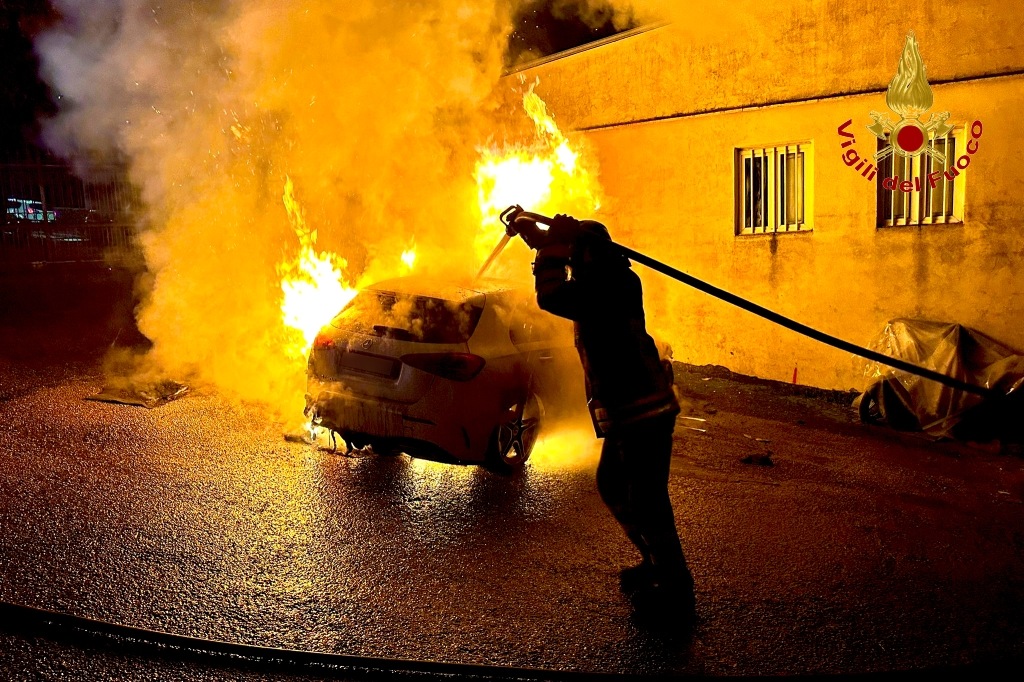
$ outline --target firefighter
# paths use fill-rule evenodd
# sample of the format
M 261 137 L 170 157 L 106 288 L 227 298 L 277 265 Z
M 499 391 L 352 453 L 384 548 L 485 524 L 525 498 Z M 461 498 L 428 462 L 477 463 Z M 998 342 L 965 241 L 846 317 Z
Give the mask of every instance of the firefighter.
M 597 475 L 598 490 L 604 502 L 642 556 L 640 564 L 620 572 L 621 588 L 631 599 L 637 620 L 690 623 L 695 619 L 693 581 L 680 544 L 667 487 L 675 416 L 681 411 L 672 388 L 672 380 L 645 325 L 641 283 L 626 257 L 610 248 L 610 236 L 605 226 L 594 221 L 579 221 L 569 216 L 557 215 L 546 231 L 526 216 L 515 218 L 512 227 L 536 253 L 533 267 L 539 307 L 549 312 L 574 321 L 577 348 L 584 368 L 589 409 L 598 437 L 604 439 Z

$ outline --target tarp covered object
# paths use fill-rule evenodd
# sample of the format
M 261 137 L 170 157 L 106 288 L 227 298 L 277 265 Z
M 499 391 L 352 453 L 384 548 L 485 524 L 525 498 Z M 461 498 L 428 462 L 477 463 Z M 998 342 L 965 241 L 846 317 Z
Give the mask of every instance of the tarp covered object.
M 873 347 L 880 352 L 937 371 L 956 379 L 994 390 L 991 397 L 976 395 L 873 362 L 868 364 L 865 372 L 874 379 L 866 390 L 855 402 L 863 421 L 888 424 L 898 429 L 921 430 L 933 436 L 972 440 L 1019 440 L 1024 430 L 1024 402 L 1021 398 L 1024 381 L 1024 356 L 981 333 L 958 324 L 899 318 L 889 322 Z

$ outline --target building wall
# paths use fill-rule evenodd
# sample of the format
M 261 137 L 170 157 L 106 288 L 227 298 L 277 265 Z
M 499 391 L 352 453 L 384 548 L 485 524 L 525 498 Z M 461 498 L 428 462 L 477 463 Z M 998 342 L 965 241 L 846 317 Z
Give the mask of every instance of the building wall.
M 814 327 L 859 344 L 870 344 L 890 318 L 906 316 L 960 322 L 1024 351 L 1024 233 L 1024 162 L 1018 149 L 1024 90 L 1024 14 L 1011 3 L 924 3 L 900 5 L 792 3 L 794 9 L 752 18 L 761 31 L 729 35 L 668 26 L 526 70 L 562 126 L 581 131 L 599 160 L 606 201 L 601 213 L 615 238 L 698 277 Z M 883 97 L 910 27 L 916 31 L 936 101 L 931 111 L 951 111 L 950 121 L 969 128 L 975 119 L 984 124 L 979 148 L 959 180 L 966 184 L 963 224 L 876 228 L 876 186 L 843 163 L 838 127 L 849 119 L 862 157 L 875 151 L 875 140 L 866 129 L 870 110 L 888 112 Z M 810 340 L 637 266 L 644 280 L 650 326 L 673 344 L 678 361 L 720 364 L 743 373 L 789 382 L 797 370 L 798 383 L 836 389 L 863 388 L 865 361 Z M 809 142 L 814 150 L 806 181 L 813 198 L 813 232 L 735 236 L 735 149 Z

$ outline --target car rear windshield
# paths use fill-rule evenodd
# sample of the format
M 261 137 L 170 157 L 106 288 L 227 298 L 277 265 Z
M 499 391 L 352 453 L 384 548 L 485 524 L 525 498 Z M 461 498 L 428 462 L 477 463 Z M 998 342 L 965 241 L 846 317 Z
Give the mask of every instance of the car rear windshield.
M 426 343 L 462 343 L 468 340 L 477 326 L 483 307 L 467 302 L 457 302 L 436 298 L 368 290 L 359 293 L 332 321 L 332 327 L 406 341 Z

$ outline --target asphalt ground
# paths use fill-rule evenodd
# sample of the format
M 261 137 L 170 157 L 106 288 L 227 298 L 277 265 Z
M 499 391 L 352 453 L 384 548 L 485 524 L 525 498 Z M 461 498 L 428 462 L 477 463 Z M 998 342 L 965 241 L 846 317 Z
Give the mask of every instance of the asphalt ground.
M 581 435 L 550 438 L 519 476 L 502 477 L 476 467 L 370 455 L 344 457 L 314 445 L 287 442 L 257 406 L 235 403 L 201 386 L 182 399 L 151 410 L 83 400 L 101 389 L 104 348 L 130 323 L 130 280 L 117 273 L 62 271 L 2 284 L 0 322 L 0 600 L 194 637 L 366 656 L 598 672 L 713 676 L 926 671 L 945 666 L 1017 667 L 1024 654 L 1024 460 L 982 448 L 934 442 L 859 424 L 842 396 L 729 378 L 719 371 L 678 368 L 685 409 L 676 426 L 670 487 L 678 525 L 696 580 L 700 622 L 691 637 L 646 631 L 631 623 L 629 604 L 618 591 L 617 572 L 636 558 L 596 493 L 594 442 Z M 128 647 L 92 647 L 19 631 L 17 622 L 0 631 L 0 677 L 7 679 L 316 679 L 316 675 L 267 674 L 230 665 L 137 655 Z

